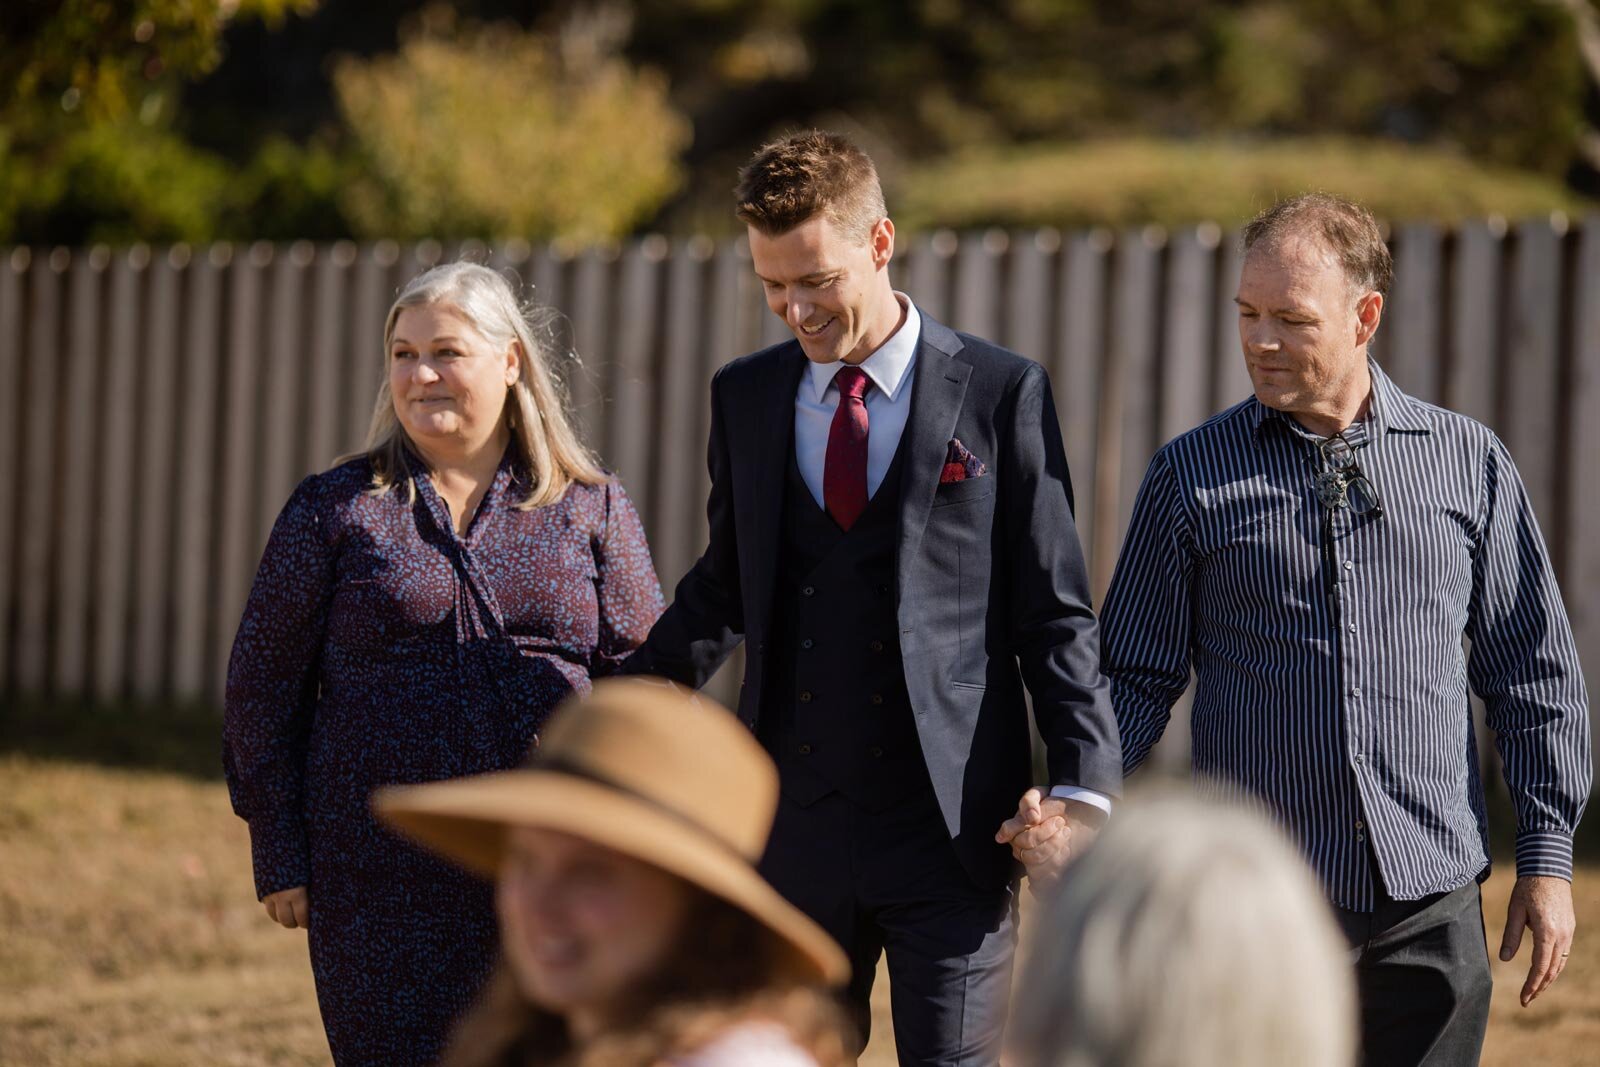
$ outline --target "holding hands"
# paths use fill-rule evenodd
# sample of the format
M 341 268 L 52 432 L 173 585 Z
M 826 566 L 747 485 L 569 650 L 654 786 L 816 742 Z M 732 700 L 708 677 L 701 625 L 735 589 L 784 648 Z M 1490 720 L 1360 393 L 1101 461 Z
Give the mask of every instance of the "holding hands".
M 1013 854 L 1025 867 L 1031 888 L 1036 894 L 1048 892 L 1054 888 L 1071 859 L 1082 853 L 1091 843 L 1106 819 L 1105 813 L 1091 805 L 1079 801 L 1044 795 L 1039 788 L 1030 788 L 1021 797 L 1016 815 L 1002 823 L 996 835 L 996 842 L 1011 845 Z

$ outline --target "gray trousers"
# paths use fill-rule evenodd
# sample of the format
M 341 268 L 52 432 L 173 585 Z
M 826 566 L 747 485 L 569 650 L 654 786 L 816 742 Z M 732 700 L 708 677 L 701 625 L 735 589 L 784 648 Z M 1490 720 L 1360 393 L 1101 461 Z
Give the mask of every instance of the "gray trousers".
M 1351 947 L 1357 977 L 1363 1067 L 1470 1067 L 1479 1063 L 1489 1012 L 1491 981 L 1479 886 L 1475 881 L 1458 889 L 1412 901 L 1395 901 L 1381 890 L 1371 913 L 1334 909 Z
M 852 961 L 854 975 L 844 997 L 863 1048 L 871 1026 L 870 997 L 879 958 L 887 954 L 894 1035 L 900 1067 L 994 1067 L 999 1061 L 1017 933 L 1016 886 L 983 889 L 973 883 L 958 860 L 930 789 L 914 791 L 888 811 L 867 812 L 835 792 L 805 808 L 783 797 L 762 870 L 776 888 L 838 939 Z

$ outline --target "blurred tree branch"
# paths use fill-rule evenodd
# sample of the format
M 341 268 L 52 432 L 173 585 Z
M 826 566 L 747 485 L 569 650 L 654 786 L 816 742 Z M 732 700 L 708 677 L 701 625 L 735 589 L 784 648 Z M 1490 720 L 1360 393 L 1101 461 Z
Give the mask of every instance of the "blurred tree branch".
M 64 111 L 81 111 L 92 119 L 121 117 L 128 110 L 135 87 L 169 75 L 189 79 L 210 72 L 222 59 L 220 40 L 225 25 L 233 18 L 258 18 L 274 24 L 290 13 L 306 14 L 316 7 L 319 0 L 138 0 L 116 3 L 105 0 L 9 0 L 0 11 L 0 113 L 46 100 L 59 100 Z
M 1600 94 L 1600 9 L 1593 0 L 1552 0 L 1570 14 L 1577 32 L 1580 51 L 1594 93 Z M 1590 123 L 1580 137 L 1578 147 L 1591 169 L 1600 172 L 1600 130 Z

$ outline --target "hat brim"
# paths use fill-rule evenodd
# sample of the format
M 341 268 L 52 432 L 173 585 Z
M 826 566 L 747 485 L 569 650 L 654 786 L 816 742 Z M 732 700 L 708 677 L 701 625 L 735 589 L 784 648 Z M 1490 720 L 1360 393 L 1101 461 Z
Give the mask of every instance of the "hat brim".
M 426 847 L 489 879 L 499 875 L 507 827 L 540 827 L 574 835 L 659 867 L 745 911 L 772 931 L 777 949 L 775 978 L 837 986 L 849 980 L 849 961 L 830 935 L 776 892 L 739 853 L 671 812 L 603 784 L 550 769 L 510 771 L 424 785 L 383 788 L 374 795 L 373 806 L 379 817 Z

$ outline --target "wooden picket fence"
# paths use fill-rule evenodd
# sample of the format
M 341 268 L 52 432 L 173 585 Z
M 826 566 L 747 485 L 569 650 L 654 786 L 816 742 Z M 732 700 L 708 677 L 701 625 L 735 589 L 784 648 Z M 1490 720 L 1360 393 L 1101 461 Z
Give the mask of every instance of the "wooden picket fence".
M 229 647 L 268 528 L 297 480 L 360 445 L 382 369 L 381 324 L 399 284 L 425 267 L 461 256 L 514 270 L 538 300 L 562 311 L 576 359 L 564 369 L 587 436 L 638 502 L 667 594 L 703 546 L 708 381 L 716 366 L 787 334 L 765 308 L 742 242 L 649 237 L 622 247 L 572 251 L 525 245 L 274 244 L 70 249 L 0 249 L 0 696 L 218 701 Z M 1158 444 L 1248 394 L 1231 303 L 1240 263 L 1237 235 L 1205 225 L 1178 231 L 932 233 L 903 244 L 895 281 L 935 317 L 1036 358 L 1050 370 L 1077 489 L 1077 515 L 1099 594 L 1104 592 L 1141 475 Z M 1401 388 L 1488 422 L 1508 443 L 1527 481 L 1578 635 L 1592 694 L 1600 686 L 1600 215 L 1583 219 L 1395 228 L 1396 283 L 1374 351 Z

